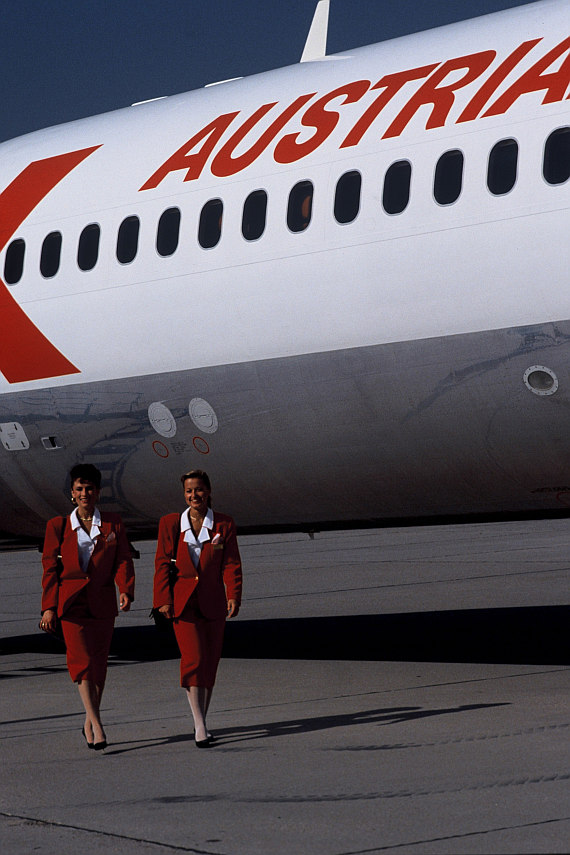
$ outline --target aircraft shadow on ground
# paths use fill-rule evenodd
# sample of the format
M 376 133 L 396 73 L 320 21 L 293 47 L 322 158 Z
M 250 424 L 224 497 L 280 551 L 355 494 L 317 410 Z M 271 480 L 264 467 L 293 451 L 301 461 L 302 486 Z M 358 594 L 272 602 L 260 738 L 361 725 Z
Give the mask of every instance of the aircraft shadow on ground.
M 568 642 L 568 628 L 570 621 L 570 606 L 545 606 L 541 607 L 506 608 L 408 613 L 255 620 L 239 619 L 227 622 L 223 656 L 229 658 L 334 660 L 466 662 L 567 665 L 570 661 L 570 646 Z M 116 627 L 111 652 L 111 661 L 152 661 L 179 657 L 172 629 L 161 631 L 150 620 L 148 626 Z M 3 639 L 0 643 L 0 652 L 4 655 L 26 652 L 62 653 L 63 643 L 42 633 Z
M 224 655 L 232 657 L 391 661 L 430 661 L 541 664 L 567 664 L 570 660 L 568 638 L 570 606 L 555 606 L 509 609 L 491 609 L 367 615 L 227 622 Z

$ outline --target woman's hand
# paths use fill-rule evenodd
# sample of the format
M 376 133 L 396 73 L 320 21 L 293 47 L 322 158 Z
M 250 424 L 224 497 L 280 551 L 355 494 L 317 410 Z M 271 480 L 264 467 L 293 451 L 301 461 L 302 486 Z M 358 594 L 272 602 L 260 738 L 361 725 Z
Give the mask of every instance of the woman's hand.
M 119 598 L 120 610 L 125 612 L 130 610 L 131 600 L 129 596 L 125 593 L 121 593 Z
M 227 603 L 227 617 L 230 618 L 237 616 L 239 612 L 239 605 L 235 599 L 229 599 Z
M 159 612 L 164 615 L 167 619 L 172 620 L 174 616 L 173 613 L 173 606 L 169 604 L 160 607 Z
M 56 610 L 48 609 L 43 612 L 39 625 L 41 629 L 47 632 L 55 632 L 56 628 Z

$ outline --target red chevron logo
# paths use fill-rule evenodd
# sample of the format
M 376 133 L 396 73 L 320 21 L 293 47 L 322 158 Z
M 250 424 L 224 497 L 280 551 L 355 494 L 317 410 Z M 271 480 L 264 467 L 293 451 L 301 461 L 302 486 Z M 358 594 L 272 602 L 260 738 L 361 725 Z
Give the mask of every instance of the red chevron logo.
M 80 372 L 44 335 L 24 312 L 4 282 L 0 278 L 0 370 L 9 383 L 14 383 L 72 374 Z M 24 169 L 0 195 L 0 251 L 4 248 L 16 231 L 31 212 L 60 181 L 100 146 L 89 148 L 56 156 L 33 162 Z

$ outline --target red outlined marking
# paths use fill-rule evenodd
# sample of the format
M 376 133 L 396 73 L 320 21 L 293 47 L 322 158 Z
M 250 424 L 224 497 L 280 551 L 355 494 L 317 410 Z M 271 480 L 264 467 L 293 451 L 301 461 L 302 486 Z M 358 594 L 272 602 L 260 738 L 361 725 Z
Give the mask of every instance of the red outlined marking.
M 25 313 L 13 297 L 5 283 L 0 278 L 0 370 L 9 383 L 21 382 L 71 374 L 81 372 L 44 335 Z M 59 182 L 100 146 L 89 148 L 56 156 L 33 162 L 24 169 L 0 195 L 0 251 L 4 248 L 17 229 L 31 212 Z
M 157 455 L 163 459 L 169 458 L 169 449 L 160 441 L 156 440 L 152 442 L 152 447 L 154 451 Z
M 199 436 L 195 436 L 193 439 L 193 445 L 196 450 L 200 453 L 205 455 L 210 453 L 209 445 L 205 439 Z

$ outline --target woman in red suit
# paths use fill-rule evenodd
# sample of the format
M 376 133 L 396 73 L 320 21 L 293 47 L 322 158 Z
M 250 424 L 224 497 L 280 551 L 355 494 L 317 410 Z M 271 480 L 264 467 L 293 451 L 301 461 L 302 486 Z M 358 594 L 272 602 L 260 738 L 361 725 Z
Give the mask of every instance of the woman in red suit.
M 154 580 L 154 607 L 166 617 L 174 620 L 174 629 L 181 656 L 181 684 L 186 690 L 194 721 L 196 746 L 208 748 L 213 738 L 206 727 L 206 717 L 221 655 L 226 617 L 236 617 L 241 603 L 242 569 L 233 518 L 211 510 L 211 487 L 208 475 L 201 470 L 192 470 L 181 477 L 187 509 L 181 514 L 173 513 L 160 518 Z M 176 562 L 175 581 L 171 582 L 169 572 Z
M 92 464 L 79 464 L 70 471 L 72 501 L 78 506 L 68 517 L 56 517 L 47 522 L 43 551 L 42 614 L 39 627 L 49 632 L 55 631 L 57 617 L 60 621 L 67 650 L 67 666 L 72 680 L 77 683 L 86 716 L 82 732 L 89 748 L 99 750 L 106 747 L 106 738 L 100 716 L 100 705 L 105 682 L 108 657 L 117 609 L 115 585 L 119 588 L 120 609 L 127 612 L 134 597 L 134 568 L 130 548 L 121 518 L 118 514 L 101 512 L 97 506 L 100 492 L 101 472 Z

